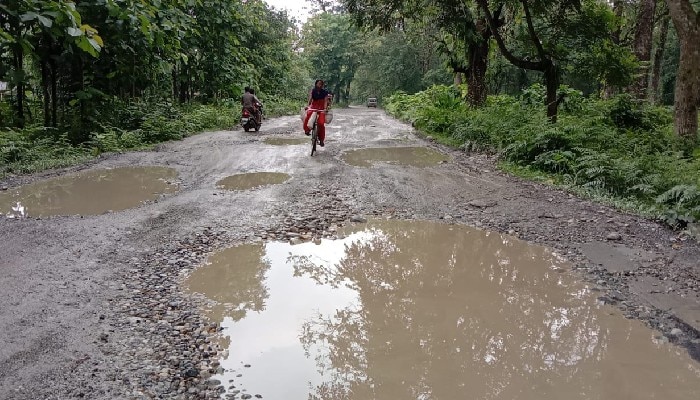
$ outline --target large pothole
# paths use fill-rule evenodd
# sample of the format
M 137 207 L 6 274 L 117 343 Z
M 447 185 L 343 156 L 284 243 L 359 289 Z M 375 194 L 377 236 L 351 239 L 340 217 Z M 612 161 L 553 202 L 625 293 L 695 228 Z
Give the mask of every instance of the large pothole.
M 263 140 L 266 144 L 278 146 L 299 145 L 306 144 L 310 143 L 309 139 L 301 138 L 288 138 L 272 137 L 268 137 Z
M 237 246 L 211 256 L 209 263 L 193 272 L 185 284 L 188 291 L 204 294 L 210 300 L 209 317 L 222 325 L 228 352 L 220 361 L 226 372 L 216 377 L 227 386 L 229 395 L 245 393 L 270 398 L 349 399 L 449 399 L 478 398 L 501 399 L 691 399 L 700 394 L 700 365 L 639 322 L 623 318 L 615 308 L 601 304 L 561 258 L 541 247 L 534 247 L 511 237 L 461 226 L 429 222 L 380 220 L 346 230 L 344 239 L 294 245 L 284 242 Z
M 217 182 L 217 186 L 223 189 L 232 190 L 246 190 L 253 189 L 258 187 L 284 183 L 286 181 L 290 178 L 290 175 L 284 173 L 268 172 L 257 172 L 253 173 L 246 173 L 229 176 Z
M 111 211 L 120 211 L 137 206 L 144 202 L 156 199 L 161 195 L 175 192 L 179 187 L 172 181 L 177 177 L 177 173 L 173 168 L 159 167 L 124 167 L 120 168 L 92 170 L 36 182 L 0 194 L 0 213 L 17 213 L 17 203 L 24 208 L 24 213 L 29 216 L 40 217 L 63 215 L 96 215 Z
M 437 165 L 448 160 L 447 156 L 437 151 L 423 147 L 383 147 L 381 148 L 372 148 L 349 150 L 342 155 L 342 159 L 347 163 L 354 166 L 369 167 L 373 164 L 380 162 L 399 165 L 405 165 L 419 167 L 427 167 Z

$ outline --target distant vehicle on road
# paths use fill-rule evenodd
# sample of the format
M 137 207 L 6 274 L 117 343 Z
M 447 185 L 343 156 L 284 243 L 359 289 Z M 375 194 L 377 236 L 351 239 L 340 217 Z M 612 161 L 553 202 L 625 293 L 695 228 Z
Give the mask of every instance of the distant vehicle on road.
M 372 107 L 376 108 L 377 106 L 377 98 L 373 97 L 369 97 L 367 103 L 367 107 Z

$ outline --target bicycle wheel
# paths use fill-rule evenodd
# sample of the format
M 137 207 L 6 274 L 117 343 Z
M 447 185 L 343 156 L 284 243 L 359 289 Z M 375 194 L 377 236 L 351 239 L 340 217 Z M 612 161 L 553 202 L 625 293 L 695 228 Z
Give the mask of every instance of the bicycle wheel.
M 317 125 L 315 122 L 312 129 L 311 140 L 312 144 L 311 149 L 311 156 L 313 156 L 316 151 L 316 145 L 318 136 L 317 135 Z

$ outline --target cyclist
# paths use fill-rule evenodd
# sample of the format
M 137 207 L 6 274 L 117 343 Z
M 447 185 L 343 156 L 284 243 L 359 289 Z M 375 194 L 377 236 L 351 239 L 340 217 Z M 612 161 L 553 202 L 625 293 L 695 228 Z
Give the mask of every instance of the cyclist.
M 304 132 L 307 136 L 310 135 L 311 128 L 309 128 L 308 123 L 313 113 L 317 112 L 318 114 L 316 122 L 319 141 L 319 145 L 323 148 L 325 137 L 325 112 L 329 105 L 329 92 L 324 89 L 324 81 L 319 79 L 315 81 L 314 88 L 310 91 L 308 99 L 308 104 L 306 108 L 306 114 L 303 125 Z

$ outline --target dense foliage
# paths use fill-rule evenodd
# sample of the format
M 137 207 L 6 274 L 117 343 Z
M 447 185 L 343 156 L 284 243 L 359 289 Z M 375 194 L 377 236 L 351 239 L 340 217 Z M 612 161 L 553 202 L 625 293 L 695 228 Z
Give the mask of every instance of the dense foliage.
M 231 127 L 239 110 L 238 100 L 244 86 L 253 86 L 267 106 L 268 115 L 295 111 L 303 100 L 310 80 L 306 63 L 294 48 L 297 38 L 297 25 L 284 12 L 276 11 L 260 0 L 162 0 L 145 2 L 136 0 L 91 0 L 78 2 L 63 0 L 14 0 L 0 5 L 0 80 L 10 84 L 0 103 L 0 172 L 32 170 L 38 168 L 37 160 L 46 159 L 46 166 L 57 165 L 84 154 L 138 147 L 160 141 L 180 138 L 201 129 Z
M 635 103 L 628 94 L 605 100 L 593 100 L 585 97 L 579 92 L 570 89 L 558 123 L 550 124 L 543 109 L 539 105 L 545 94 L 541 84 L 527 89 L 518 97 L 503 95 L 490 97 L 486 106 L 477 110 L 466 106 L 457 90 L 446 86 L 436 86 L 413 95 L 398 92 L 388 100 L 386 107 L 391 114 L 411 123 L 419 129 L 448 143 L 470 151 L 478 150 L 496 152 L 504 162 L 526 174 L 536 173 L 552 181 L 596 196 L 634 204 L 635 209 L 663 217 L 672 225 L 681 226 L 700 219 L 700 149 L 693 149 L 672 133 L 672 116 L 668 109 Z

